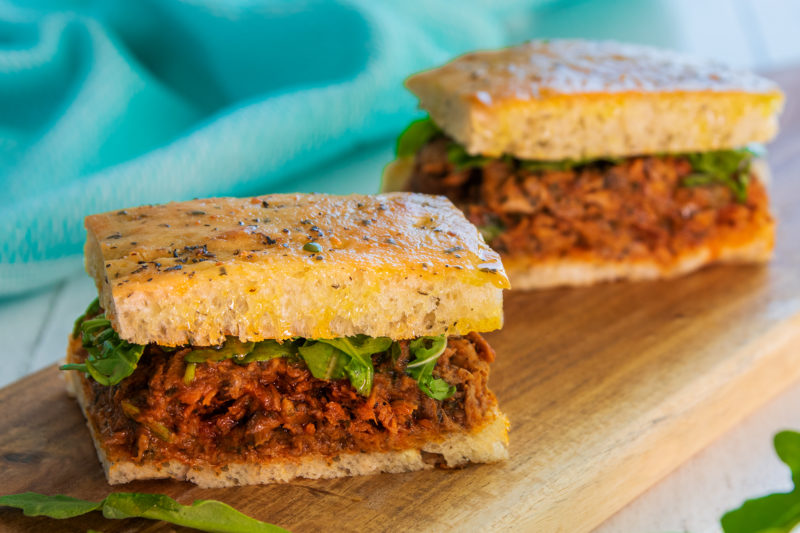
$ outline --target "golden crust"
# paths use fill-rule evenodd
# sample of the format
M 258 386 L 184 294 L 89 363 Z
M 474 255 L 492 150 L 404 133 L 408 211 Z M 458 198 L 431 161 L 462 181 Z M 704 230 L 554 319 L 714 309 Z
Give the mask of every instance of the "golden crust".
M 467 53 L 441 67 L 409 77 L 407 84 L 412 91 L 425 84 L 434 83 L 447 87 L 452 96 L 472 98 L 488 106 L 507 100 L 540 100 L 556 95 L 568 95 L 602 93 L 718 92 L 744 92 L 756 94 L 779 94 L 780 90 L 775 83 L 746 71 L 735 70 L 715 62 L 701 60 L 674 52 L 645 46 L 607 41 L 564 40 L 532 41 L 502 49 Z
M 697 151 L 738 147 L 751 142 L 767 142 L 777 132 L 777 115 L 784 99 L 777 85 L 759 76 L 665 50 L 636 45 L 576 40 L 533 41 L 501 50 L 474 52 L 460 57 L 443 66 L 411 76 L 405 84 L 420 100 L 420 106 L 428 110 L 435 122 L 473 154 L 496 156 L 510 154 L 523 159 L 556 159 L 635 155 L 656 152 Z
M 403 193 L 375 196 L 272 195 L 249 198 L 220 198 L 140 207 L 86 217 L 86 267 L 98 286 L 102 304 L 120 337 L 139 344 L 216 344 L 230 334 L 245 340 L 282 339 L 296 336 L 325 338 L 357 334 L 406 338 L 423 335 L 454 334 L 495 329 L 502 324 L 502 289 L 509 285 L 498 255 L 485 244 L 474 228 L 446 198 Z M 460 298 L 458 294 L 485 300 L 484 306 Z M 303 248 L 309 241 L 320 245 L 317 252 Z

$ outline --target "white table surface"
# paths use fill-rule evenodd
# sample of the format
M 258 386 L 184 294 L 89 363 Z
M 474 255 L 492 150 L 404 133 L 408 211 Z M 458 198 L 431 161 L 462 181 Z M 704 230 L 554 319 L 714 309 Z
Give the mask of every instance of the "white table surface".
M 772 450 L 772 435 L 784 428 L 800 429 L 800 383 L 770 402 L 604 523 L 597 531 L 602 533 L 683 531 L 697 533 L 720 531 L 718 519 L 727 510 L 737 507 L 747 498 L 791 488 L 789 472 L 779 461 Z M 716 58 L 732 64 L 765 70 L 800 61 L 800 41 L 797 36 L 800 19 L 800 0 L 665 0 L 658 2 L 659 9 L 672 19 L 674 48 Z M 58 285 L 28 296 L 0 301 L 0 336 L 3 346 L 0 356 L 0 387 L 63 358 L 67 336 L 75 319 L 96 295 L 95 287 L 85 274 L 77 272 Z M 314 182 L 306 182 L 305 189 L 345 193 L 377 175 L 392 155 L 391 145 L 383 144 L 363 149 L 359 157 L 349 159 L 317 175 Z M 573 6 L 559 9 L 541 18 L 536 36 L 571 36 L 576 20 L 586 20 L 586 12 L 596 8 L 589 2 L 578 2 Z M 591 28 L 582 33 L 588 37 L 636 40 L 643 28 L 632 27 L 627 35 L 606 35 L 601 28 Z M 633 10 L 640 0 L 619 0 L 629 2 Z

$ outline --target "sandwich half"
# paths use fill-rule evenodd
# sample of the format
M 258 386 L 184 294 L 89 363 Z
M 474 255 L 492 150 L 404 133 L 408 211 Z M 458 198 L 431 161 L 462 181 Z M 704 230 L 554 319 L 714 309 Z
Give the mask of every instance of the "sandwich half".
M 759 159 L 760 145 L 775 136 L 783 95 L 773 81 L 675 53 L 636 45 L 576 40 L 532 41 L 502 50 L 468 53 L 443 66 L 411 76 L 406 83 L 430 117 L 411 124 L 398 141 L 397 159 L 385 169 L 383 190 L 407 190 L 448 196 L 480 229 L 489 244 L 501 254 L 513 286 L 518 289 L 585 284 L 614 279 L 649 279 L 677 276 L 714 262 L 762 262 L 770 259 L 774 237 L 774 221 L 769 208 L 766 165 Z
M 184 479 L 206 487 L 279 482 L 299 477 L 324 478 L 498 461 L 507 458 L 507 422 L 486 382 L 495 353 L 479 334 L 502 326 L 502 290 L 510 287 L 498 255 L 486 245 L 475 227 L 445 197 L 397 193 L 374 196 L 276 195 L 248 198 L 219 198 L 134 208 L 87 217 L 86 269 L 97 285 L 99 297 L 76 322 L 67 353 L 67 380 L 83 411 L 110 484 L 153 478 Z

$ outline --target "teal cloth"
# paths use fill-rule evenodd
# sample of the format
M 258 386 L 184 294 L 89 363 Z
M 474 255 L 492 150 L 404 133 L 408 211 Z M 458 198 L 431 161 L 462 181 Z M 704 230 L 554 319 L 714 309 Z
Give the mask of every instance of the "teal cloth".
M 84 215 L 136 205 L 219 195 L 248 195 L 280 190 L 319 189 L 320 180 L 309 179 L 314 172 L 366 143 L 394 137 L 417 112 L 415 100 L 401 85 L 408 74 L 432 66 L 470 49 L 497 46 L 532 36 L 524 30 L 533 10 L 569 4 L 550 1 L 414 0 L 261 0 L 19 0 L 15 2 L 0 0 L 0 222 L 0 297 L 22 293 L 55 282 L 81 268 Z M 375 192 L 379 178 L 377 173 L 356 184 L 366 192 Z M 538 34 L 547 34 L 547 24 L 539 20 Z

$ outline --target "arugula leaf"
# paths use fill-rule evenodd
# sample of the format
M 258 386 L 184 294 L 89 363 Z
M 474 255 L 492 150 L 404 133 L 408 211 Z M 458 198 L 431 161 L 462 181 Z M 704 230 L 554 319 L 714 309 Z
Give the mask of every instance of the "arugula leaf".
M 287 341 L 280 343 L 271 339 L 255 343 L 253 350 L 243 357 L 234 359 L 235 363 L 244 364 L 259 361 L 267 361 L 276 358 L 283 357 L 293 359 L 297 357 L 298 353 L 298 349 L 293 341 Z
M 419 150 L 423 146 L 432 138 L 441 133 L 441 131 L 429 117 L 414 121 L 402 132 L 397 141 L 396 148 L 396 153 L 397 157 L 414 156 Z
M 437 400 L 443 400 L 451 397 L 456 391 L 455 387 L 440 378 L 434 378 L 432 373 L 440 356 L 444 353 L 447 346 L 447 340 L 445 335 L 437 337 L 421 337 L 410 342 L 409 349 L 415 357 L 406 367 L 406 372 L 412 377 L 417 380 L 419 388 L 430 397 Z
M 99 298 L 95 298 L 89 305 L 83 314 L 78 317 L 74 323 L 72 334 L 72 338 L 78 338 L 80 331 L 80 327 L 82 323 L 89 315 L 93 316 L 99 314 L 100 310 Z
M 339 379 L 348 377 L 352 385 L 362 396 L 368 396 L 371 392 L 374 375 L 374 369 L 371 358 L 373 354 L 388 350 L 392 344 L 391 339 L 384 337 L 373 338 L 365 335 L 358 335 L 351 337 L 345 337 L 333 339 L 319 339 L 315 341 L 307 341 L 297 349 L 314 377 L 321 379 Z
M 485 224 L 477 227 L 486 243 L 489 244 L 496 238 L 504 232 L 506 228 L 505 227 L 501 220 L 497 219 L 498 220 L 493 220 Z
M 140 493 L 112 493 L 99 502 L 86 501 L 62 495 L 48 496 L 30 492 L 0 497 L 0 505 L 22 509 L 25 516 L 46 516 L 59 519 L 76 517 L 100 509 L 106 519 L 144 518 L 163 521 L 174 524 L 214 533 L 289 533 L 285 529 L 253 519 L 222 502 L 214 500 L 197 500 L 191 505 L 182 505 L 165 495 Z
M 103 502 L 95 503 L 63 495 L 48 496 L 32 492 L 0 496 L 0 506 L 6 506 L 21 509 L 26 517 L 45 516 L 58 519 L 62 519 L 76 517 L 101 508 Z
M 746 148 L 738 150 L 725 150 L 691 153 L 685 155 L 695 172 L 683 179 L 683 185 L 690 187 L 714 184 L 722 184 L 730 188 L 738 202 L 742 203 L 746 201 L 750 177 L 750 167 L 754 154 L 752 150 Z
M 479 155 L 472 155 L 467 152 L 463 146 L 455 142 L 451 142 L 447 148 L 447 155 L 448 161 L 454 165 L 458 171 L 470 168 L 480 167 L 484 166 L 495 158 L 492 158 Z
M 246 357 L 254 350 L 255 342 L 243 342 L 236 337 L 230 337 L 220 346 L 216 347 L 193 350 L 184 356 L 184 362 L 192 363 L 217 362 L 232 358 L 238 359 Z
M 328 344 L 311 341 L 307 341 L 297 349 L 314 377 L 320 379 L 341 379 L 345 377 L 344 368 L 349 359 L 348 355 Z
M 800 433 L 792 431 L 782 431 L 775 435 L 774 440 L 774 446 L 777 454 L 782 461 L 789 467 L 792 474 L 792 480 L 795 485 L 800 485 Z
M 244 365 L 259 361 L 267 361 L 275 358 L 284 357 L 292 359 L 297 357 L 297 348 L 292 341 L 281 343 L 271 339 L 258 342 L 243 342 L 237 338 L 231 337 L 222 345 L 218 347 L 193 350 L 184 356 L 184 360 L 187 364 L 184 376 L 184 383 L 190 385 L 194 379 L 197 363 L 217 362 L 232 358 L 236 364 Z
M 84 319 L 89 315 L 94 314 L 101 309 L 96 299 L 89 306 L 84 314 L 76 324 L 78 331 L 73 332 L 74 336 L 81 335 L 83 345 L 89 355 L 83 363 L 75 364 L 67 364 L 60 366 L 60 370 L 75 370 L 88 373 L 99 383 L 107 386 L 116 384 L 132 374 L 136 368 L 145 348 L 143 345 L 132 344 L 120 338 L 111 326 L 110 321 L 106 318 L 104 313 L 90 319 Z
M 118 519 L 138 517 L 165 521 L 173 524 L 216 533 L 237 533 L 241 532 L 264 533 L 288 533 L 285 529 L 253 519 L 222 502 L 214 500 L 198 500 L 189 506 L 181 504 L 165 495 L 157 494 L 127 493 L 112 493 L 103 502 L 103 514 L 105 518 Z
M 391 339 L 384 337 L 369 337 L 365 335 L 358 335 L 351 337 L 345 337 L 333 339 L 319 339 L 318 342 L 329 345 L 350 356 L 350 360 L 345 364 L 344 369 L 352 384 L 361 395 L 368 396 L 371 392 L 374 375 L 374 369 L 371 358 L 373 354 L 388 350 L 392 343 Z
M 800 433 L 792 431 L 782 431 L 774 437 L 774 447 L 781 460 L 789 466 L 795 488 L 790 493 L 777 493 L 746 501 L 742 506 L 723 515 L 720 522 L 725 533 L 788 533 L 800 523 Z

